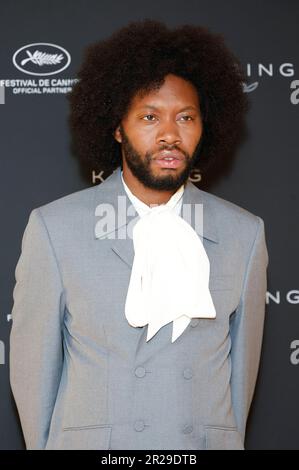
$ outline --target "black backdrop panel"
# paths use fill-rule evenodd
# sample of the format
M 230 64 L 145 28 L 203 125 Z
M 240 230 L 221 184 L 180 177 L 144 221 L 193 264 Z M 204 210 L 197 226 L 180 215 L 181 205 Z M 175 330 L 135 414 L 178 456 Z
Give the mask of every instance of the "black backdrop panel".
M 164 21 L 170 26 L 186 23 L 202 25 L 225 35 L 228 45 L 240 59 L 247 71 L 251 108 L 248 117 L 248 138 L 238 153 L 230 171 L 209 186 L 209 191 L 251 211 L 264 219 L 269 256 L 269 277 L 263 353 L 257 387 L 248 425 L 246 445 L 247 449 L 299 449 L 298 423 L 299 419 L 298 395 L 299 391 L 299 318 L 298 243 L 299 237 L 298 204 L 299 161 L 298 154 L 298 103 L 299 99 L 298 54 L 299 34 L 298 29 L 299 3 L 294 1 L 197 0 L 148 2 L 144 1 L 87 0 L 65 1 L 7 1 L 1 1 L 0 28 L 0 138 L 1 238 L 0 397 L 0 449 L 24 449 L 24 444 L 16 411 L 9 384 L 9 334 L 11 326 L 12 292 L 14 285 L 14 271 L 21 247 L 21 239 L 30 211 L 34 208 L 70 193 L 98 183 L 103 175 L 90 172 L 86 177 L 70 150 L 70 137 L 67 123 L 68 107 L 65 95 L 74 82 L 85 46 L 110 34 L 130 21 L 149 17 Z M 39 70 L 28 62 L 21 67 L 25 50 L 37 43 L 45 43 L 49 51 L 64 51 L 64 58 L 51 75 L 32 75 Z

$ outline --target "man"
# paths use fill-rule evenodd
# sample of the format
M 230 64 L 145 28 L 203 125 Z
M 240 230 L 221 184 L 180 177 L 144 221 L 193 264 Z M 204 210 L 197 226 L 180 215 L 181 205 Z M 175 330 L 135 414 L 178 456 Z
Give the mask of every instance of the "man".
M 32 210 L 22 241 L 22 252 L 17 265 L 10 343 L 10 379 L 28 449 L 244 449 L 245 427 L 258 372 L 263 330 L 268 257 L 263 219 L 242 208 L 197 188 L 189 179 L 190 171 L 197 167 L 202 173 L 217 158 L 225 158 L 236 143 L 247 104 L 242 88 L 243 75 L 234 57 L 224 46 L 222 38 L 200 27 L 186 25 L 171 31 L 158 21 L 146 20 L 131 24 L 117 32 L 108 40 L 90 46 L 76 84 L 71 94 L 71 124 L 78 154 L 112 173 L 100 185 L 76 192 Z

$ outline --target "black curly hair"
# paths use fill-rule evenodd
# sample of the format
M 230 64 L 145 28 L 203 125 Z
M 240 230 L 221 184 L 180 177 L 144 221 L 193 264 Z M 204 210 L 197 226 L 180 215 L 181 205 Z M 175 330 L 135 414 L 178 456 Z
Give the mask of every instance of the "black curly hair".
M 164 77 L 168 74 L 174 74 L 187 80 L 195 86 L 199 95 L 201 115 L 203 122 L 203 133 L 200 148 L 200 154 L 194 166 L 202 173 L 216 160 L 225 158 L 238 143 L 249 105 L 247 96 L 242 89 L 246 78 L 238 58 L 227 48 L 223 34 L 210 32 L 206 27 L 186 24 L 170 29 L 162 22 L 146 18 L 141 21 L 133 21 L 115 32 L 109 38 L 89 45 L 86 49 L 82 65 L 78 73 L 79 80 L 67 96 L 70 103 L 69 123 L 73 139 L 73 150 L 85 163 L 89 162 L 94 169 L 110 172 L 122 164 L 121 144 L 116 141 L 113 134 L 128 110 L 131 101 L 137 92 L 148 92 L 159 89 L 164 84 Z

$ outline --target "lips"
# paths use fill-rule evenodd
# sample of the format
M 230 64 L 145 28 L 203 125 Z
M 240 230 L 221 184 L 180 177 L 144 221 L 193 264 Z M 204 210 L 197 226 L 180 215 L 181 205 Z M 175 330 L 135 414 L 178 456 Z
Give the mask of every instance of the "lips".
M 183 164 L 184 156 L 179 152 L 175 150 L 171 151 L 162 151 L 157 154 L 154 160 L 154 161 L 158 167 L 166 169 L 173 169 L 180 168 Z
M 171 151 L 167 150 L 169 151 L 164 150 L 164 151 L 159 152 L 155 158 L 158 160 L 171 159 L 179 160 L 183 160 L 184 158 L 183 154 L 180 152 L 176 150 Z

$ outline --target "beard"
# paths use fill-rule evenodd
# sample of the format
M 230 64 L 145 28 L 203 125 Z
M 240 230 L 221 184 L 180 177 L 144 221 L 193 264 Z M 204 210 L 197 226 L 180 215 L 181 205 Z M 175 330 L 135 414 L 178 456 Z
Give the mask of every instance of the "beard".
M 175 172 L 173 169 L 173 174 L 168 173 L 164 175 L 156 176 L 151 169 L 151 163 L 154 155 L 147 151 L 144 158 L 136 151 L 125 132 L 122 126 L 120 126 L 120 131 L 122 138 L 122 147 L 126 163 L 134 176 L 145 186 L 152 189 L 161 190 L 175 191 L 182 185 L 186 183 L 193 168 L 198 159 L 202 141 L 202 137 L 200 140 L 195 150 L 191 156 L 188 153 L 184 152 L 176 146 L 164 146 L 159 149 L 159 151 L 166 150 L 177 150 L 184 154 L 185 158 L 185 163 L 184 168 L 179 172 Z

